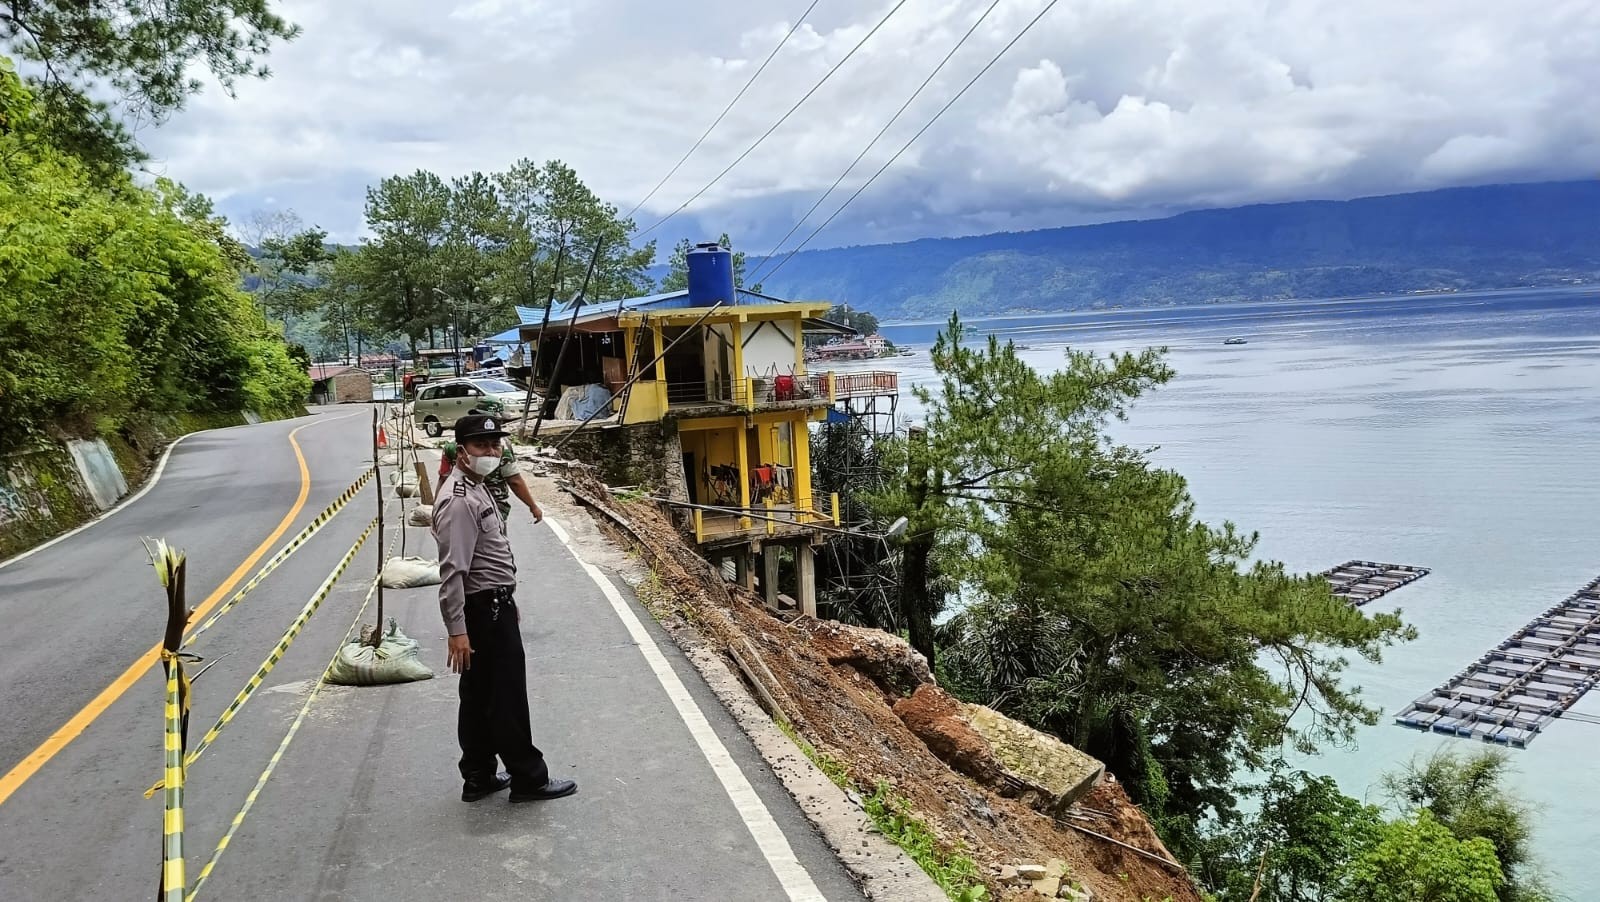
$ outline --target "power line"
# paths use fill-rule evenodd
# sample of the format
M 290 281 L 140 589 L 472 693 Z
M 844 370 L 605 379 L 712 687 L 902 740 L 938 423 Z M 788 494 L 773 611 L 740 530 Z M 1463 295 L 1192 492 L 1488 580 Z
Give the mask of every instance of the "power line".
M 1040 12 L 987 64 L 882 166 L 822 223 L 774 267 L 766 272 L 763 277 L 769 279 L 824 229 L 847 207 L 869 187 L 947 111 L 1057 4 L 1060 0 L 1050 0 Z
M 685 209 L 730 172 L 772 134 L 843 66 L 867 41 L 871 39 L 908 0 L 899 0 L 885 16 L 842 58 L 786 112 L 753 143 L 710 181 L 665 217 L 638 233 L 637 237 L 643 237 L 661 226 Z
M 898 120 L 995 9 L 1002 0 L 993 0 L 963 36 L 957 42 L 882 128 L 835 181 L 762 259 L 762 264 L 745 281 L 755 283 L 760 278 L 760 270 L 776 258 L 783 245 L 810 217 L 844 180 Z
M 778 44 L 711 124 L 684 155 L 671 169 L 623 218 L 629 218 L 654 196 L 702 144 L 760 76 L 789 39 L 806 19 L 820 0 L 813 1 L 785 34 Z

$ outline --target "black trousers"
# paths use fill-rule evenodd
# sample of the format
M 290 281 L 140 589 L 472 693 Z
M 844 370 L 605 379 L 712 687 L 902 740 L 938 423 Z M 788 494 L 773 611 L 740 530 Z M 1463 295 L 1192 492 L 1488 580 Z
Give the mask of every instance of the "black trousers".
M 494 758 L 498 756 L 513 779 L 513 788 L 533 790 L 548 782 L 548 770 L 541 751 L 532 742 L 526 683 L 525 656 L 514 599 L 508 588 L 499 593 L 487 592 L 468 595 L 465 610 L 467 633 L 472 650 L 469 666 L 461 675 L 459 688 L 458 739 L 463 754 L 458 765 L 463 779 L 470 783 L 488 782 L 498 770 Z

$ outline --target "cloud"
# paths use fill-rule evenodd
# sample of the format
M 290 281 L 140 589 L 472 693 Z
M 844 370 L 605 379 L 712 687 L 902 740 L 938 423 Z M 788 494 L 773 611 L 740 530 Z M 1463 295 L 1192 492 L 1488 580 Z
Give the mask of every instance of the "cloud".
M 1261 201 L 1346 197 L 1476 183 L 1594 176 L 1600 156 L 1600 6 L 1589 0 L 1548 0 L 1537 15 L 1486 0 L 1064 0 L 816 240 L 816 246 L 1060 225 Z M 215 197 L 232 216 L 265 206 L 289 207 L 346 241 L 361 234 L 364 189 L 384 176 L 426 167 L 445 176 L 504 168 L 519 157 L 566 159 L 595 190 L 626 211 L 670 168 L 767 55 L 806 4 L 798 0 L 706 0 L 691 7 L 618 0 L 475 0 L 446 9 L 418 0 L 295 1 L 281 5 L 305 34 L 271 54 L 272 80 L 240 85 L 236 99 L 208 90 L 165 126 L 140 135 L 165 173 Z M 842 171 L 987 6 L 990 0 L 911 0 L 774 135 L 686 211 L 653 234 L 664 243 L 728 231 L 753 252 L 764 252 Z M 706 183 L 847 54 L 892 4 L 824 1 L 687 165 L 634 218 L 654 224 Z M 1043 7 L 1046 0 L 1004 0 L 816 217 L 821 219 L 882 164 Z

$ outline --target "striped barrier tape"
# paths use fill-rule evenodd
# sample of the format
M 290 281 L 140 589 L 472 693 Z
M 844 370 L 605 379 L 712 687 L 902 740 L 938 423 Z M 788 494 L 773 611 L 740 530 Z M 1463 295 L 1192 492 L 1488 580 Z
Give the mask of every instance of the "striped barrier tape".
M 161 877 L 161 902 L 183 902 L 186 886 L 185 863 L 183 848 L 184 824 L 183 799 L 185 776 L 184 749 L 184 723 L 188 707 L 188 681 L 179 655 L 163 650 L 162 658 L 166 671 L 164 757 L 165 773 L 163 858 Z
M 368 467 L 361 476 L 324 509 L 298 534 L 290 540 L 277 552 L 226 602 L 184 640 L 182 647 L 187 647 L 234 607 L 272 572 L 295 552 L 302 547 L 348 503 L 352 500 L 374 475 L 374 468 Z
M 349 565 L 377 525 L 377 518 L 373 518 L 355 543 L 312 596 L 278 642 L 266 659 L 185 759 L 184 766 L 192 765 L 219 735 L 221 731 L 258 689 L 266 677 L 282 658 L 301 630 L 332 590 L 335 583 Z M 147 799 L 164 786 L 165 780 L 151 787 L 145 794 Z
M 202 869 L 184 901 L 193 902 L 226 850 L 301 727 L 343 648 L 359 628 L 363 614 L 376 592 L 380 576 L 375 576 L 349 628 L 313 687 L 292 724 L 247 797 L 241 809 L 235 816 L 207 862 Z M 392 555 L 398 542 L 400 532 L 391 540 L 387 556 Z M 403 534 L 404 526 L 398 527 Z

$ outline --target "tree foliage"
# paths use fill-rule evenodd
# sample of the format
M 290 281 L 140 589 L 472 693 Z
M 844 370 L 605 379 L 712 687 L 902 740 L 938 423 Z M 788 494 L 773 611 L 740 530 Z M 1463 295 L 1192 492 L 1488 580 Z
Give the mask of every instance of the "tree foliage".
M 90 96 L 108 89 L 115 93 L 123 116 L 157 123 L 203 87 L 196 73 L 202 67 L 229 93 L 240 78 L 265 78 L 270 74 L 261 60 L 275 40 L 290 40 L 298 34 L 298 28 L 273 12 L 270 0 L 186 0 L 182 2 L 151 3 L 140 0 L 16 0 L 0 5 L 0 37 L 7 53 L 30 64 L 39 73 L 26 79 L 38 100 L 37 137 L 83 160 L 86 171 L 102 179 L 143 157 L 112 107 Z
M 688 286 L 688 255 L 695 245 L 686 237 L 675 246 L 668 260 L 669 271 L 660 281 L 659 289 L 662 293 L 686 290 Z M 716 243 L 731 252 L 731 260 L 736 288 L 745 288 L 746 253 L 742 251 L 734 251 L 732 241 L 728 233 L 722 233 Z M 762 291 L 762 287 L 759 283 L 748 289 L 758 294 Z
M 143 190 L 122 174 L 109 183 L 93 175 L 84 162 L 48 143 L 30 93 L 8 67 L 0 64 L 0 360 L 0 422 L 11 424 L 4 440 L 7 445 L 24 441 L 28 430 L 50 425 L 85 434 L 115 423 L 123 415 L 136 410 L 289 412 L 310 391 L 306 374 L 292 363 L 281 340 L 238 286 L 240 254 L 206 201 L 165 180 Z
M 538 164 L 522 159 L 502 173 L 473 173 L 448 181 L 427 170 L 385 178 L 367 190 L 365 217 L 371 234 L 342 266 L 338 286 L 330 285 L 326 301 L 345 305 L 355 298 L 414 347 L 459 328 L 463 341 L 503 330 L 516 322 L 513 306 L 541 307 L 552 297 L 565 301 L 579 293 L 590 258 L 600 249 L 586 297 L 591 301 L 643 293 L 650 285 L 643 272 L 655 254 L 653 242 L 637 250 L 629 245 L 634 226 L 585 187 L 571 168 L 556 160 Z M 344 313 L 323 317 L 344 322 Z
M 1533 860 L 1531 814 L 1505 785 L 1510 763 L 1504 751 L 1487 748 L 1464 756 L 1440 751 L 1385 777 L 1384 786 L 1393 802 L 1403 809 L 1425 812 L 1460 840 L 1481 839 L 1490 842 L 1505 879 L 1497 891 L 1500 902 L 1545 902 L 1553 897 L 1538 874 Z
M 1353 861 L 1340 902 L 1495 902 L 1503 877 L 1491 842 L 1483 838 L 1460 839 L 1425 809 L 1409 817 L 1382 825 L 1377 831 L 1376 842 Z
M 926 429 L 905 444 L 904 486 L 881 496 L 880 507 L 912 521 L 903 548 L 902 614 L 912 644 L 931 659 L 956 692 L 1052 733 L 1097 757 L 1122 779 L 1178 853 L 1188 855 L 1198 844 L 1202 819 L 1234 817 L 1233 775 L 1242 767 L 1263 768 L 1286 742 L 1308 752 L 1326 741 L 1345 739 L 1378 715 L 1340 680 L 1348 653 L 1376 661 L 1385 645 L 1412 635 L 1395 614 L 1367 615 L 1333 598 L 1324 580 L 1286 572 L 1280 563 L 1252 560 L 1256 538 L 1227 523 L 1215 527 L 1200 521 L 1181 475 L 1153 466 L 1143 452 L 1110 442 L 1103 428 L 1142 394 L 1172 377 L 1159 351 L 1103 357 L 1073 350 L 1058 373 L 1040 375 L 994 338 L 978 348 L 966 346 L 960 321 L 954 318 L 930 352 L 940 383 L 917 393 L 926 410 Z M 924 589 L 936 570 L 955 582 L 966 605 L 934 636 L 939 600 Z
M 879 331 L 879 319 L 870 312 L 859 310 L 853 310 L 846 305 L 834 305 L 824 317 L 828 321 L 848 326 L 862 335 L 873 335 Z

